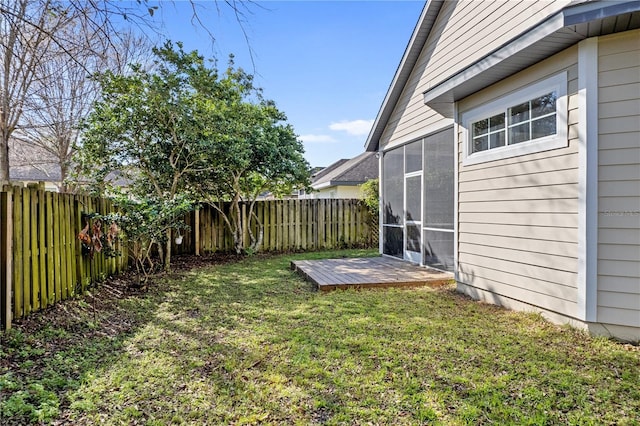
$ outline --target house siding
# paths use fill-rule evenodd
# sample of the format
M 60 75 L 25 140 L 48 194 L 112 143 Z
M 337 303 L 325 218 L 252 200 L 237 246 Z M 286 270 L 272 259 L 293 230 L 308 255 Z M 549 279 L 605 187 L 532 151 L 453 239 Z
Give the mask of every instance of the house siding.
M 568 0 L 528 1 L 478 1 L 465 0 L 444 2 L 437 19 L 410 77 L 380 139 L 381 146 L 389 148 L 409 141 L 452 124 L 452 120 L 446 118 L 424 105 L 423 92 L 452 76 L 531 27 L 573 2 Z
M 459 114 L 535 82 L 562 72 L 567 74 L 568 142 L 566 147 L 506 159 L 471 165 L 464 165 L 462 152 L 463 134 L 459 133 L 458 156 L 458 282 L 462 285 L 530 304 L 569 317 L 577 318 L 578 288 L 577 284 L 578 262 L 579 161 L 578 156 L 578 100 L 578 47 L 574 46 L 457 103 Z
M 599 38 L 598 46 L 598 269 L 597 322 L 634 327 L 640 327 L 640 29 Z
M 317 191 L 319 192 L 314 192 L 310 193 L 308 198 L 319 199 L 327 199 L 331 198 L 342 199 L 357 199 L 362 198 L 362 192 L 360 186 L 331 186 Z

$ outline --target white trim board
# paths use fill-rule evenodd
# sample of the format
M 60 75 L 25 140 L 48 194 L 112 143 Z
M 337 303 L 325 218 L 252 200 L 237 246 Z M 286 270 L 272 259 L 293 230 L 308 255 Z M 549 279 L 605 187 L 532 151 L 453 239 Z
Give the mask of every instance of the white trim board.
M 454 124 L 454 141 L 453 145 L 454 155 L 454 232 L 454 239 L 453 260 L 454 264 L 453 268 L 455 281 L 459 283 L 459 256 L 458 252 L 459 228 L 459 160 L 460 162 L 459 153 L 460 135 L 461 127 L 459 123 L 459 115 L 458 104 L 456 101 L 453 106 L 454 110 L 455 123 Z
M 578 316 L 582 321 L 597 322 L 597 311 L 598 213 L 598 37 L 593 37 L 580 42 L 578 46 L 578 107 L 579 113 L 578 132 L 579 158 L 578 233 L 578 271 L 577 278 L 578 298 L 577 302 Z
M 567 132 L 568 128 L 567 72 L 563 71 L 545 79 L 523 86 L 515 91 L 506 94 L 496 99 L 463 112 L 460 118 L 462 125 L 462 162 L 464 166 L 515 157 L 568 146 Z M 474 153 L 470 153 L 470 125 L 475 121 L 506 111 L 508 107 L 531 99 L 544 94 L 550 91 L 557 92 L 556 109 L 556 134 L 549 136 Z

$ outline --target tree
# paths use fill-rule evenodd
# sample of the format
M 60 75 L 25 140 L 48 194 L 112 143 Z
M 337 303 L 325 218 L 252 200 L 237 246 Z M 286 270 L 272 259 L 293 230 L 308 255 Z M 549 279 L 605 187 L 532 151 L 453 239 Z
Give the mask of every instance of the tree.
M 127 192 L 141 202 L 159 206 L 172 204 L 180 190 L 185 190 L 184 181 L 185 175 L 200 167 L 208 167 L 200 161 L 208 142 L 202 138 L 201 126 L 197 119 L 203 104 L 198 99 L 200 95 L 194 83 L 212 91 L 221 86 L 218 82 L 217 74 L 206 69 L 202 58 L 195 53 L 187 54 L 180 49 L 176 52 L 168 41 L 162 48 L 152 49 L 156 57 L 154 71 L 147 71 L 140 64 L 132 66 L 132 71 L 129 75 L 118 74 L 108 71 L 96 76 L 103 95 L 93 106 L 93 111 L 88 117 L 79 150 L 78 159 L 82 177 L 95 184 L 93 189 L 104 194 L 109 191 L 111 180 L 114 175 L 127 182 Z M 155 239 L 151 242 L 158 245 L 166 269 L 170 267 L 172 227 L 166 227 L 163 241 Z
M 19 0 L 0 0 L 0 9 L 2 16 L 0 23 L 0 56 L 2 63 L 0 70 L 0 183 L 9 182 L 9 141 L 19 124 L 24 112 L 34 107 L 32 99 L 38 81 L 41 77 L 38 65 L 49 60 L 52 42 L 51 35 L 61 31 L 76 18 L 71 14 L 54 12 L 55 6 L 49 1 Z M 31 22 L 27 28 L 22 24 L 27 19 Z
M 113 213 L 100 217 L 106 224 L 114 224 L 124 233 L 124 241 L 129 252 L 129 258 L 135 267 L 142 286 L 146 283 L 150 274 L 157 272 L 158 266 L 152 256 L 154 248 L 164 241 L 168 229 L 186 229 L 186 224 L 177 220 L 191 210 L 191 202 L 187 196 L 179 196 L 169 202 L 164 202 L 150 198 L 142 200 L 133 200 L 125 194 L 121 194 L 113 199 L 115 206 L 119 208 L 120 213 Z
M 258 102 L 246 102 L 246 97 L 250 96 L 252 89 L 250 85 L 244 87 L 243 97 L 228 105 L 227 117 L 234 117 L 224 131 L 226 136 L 224 143 L 216 144 L 212 150 L 208 152 L 208 161 L 217 164 L 216 168 L 200 171 L 192 175 L 195 179 L 190 185 L 198 195 L 217 210 L 233 236 L 235 251 L 239 254 L 245 251 L 257 251 L 262 242 L 263 226 L 254 212 L 256 201 L 261 193 L 270 192 L 276 195 L 287 195 L 297 188 L 309 188 L 310 168 L 303 156 L 303 148 L 290 125 L 286 123 L 286 116 L 276 108 L 274 104 L 257 96 Z M 242 208 L 243 202 L 248 204 L 247 216 L 249 223 L 246 227 L 250 237 L 250 247 L 244 247 Z M 258 231 L 257 235 L 252 232 L 252 223 L 256 224 Z
M 377 220 L 379 213 L 380 200 L 379 199 L 379 179 L 375 178 L 367 181 L 361 185 L 361 190 L 363 197 L 363 202 L 367 207 L 373 217 Z
M 196 52 L 184 52 L 181 45 L 169 42 L 153 50 L 156 60 L 152 72 L 135 65 L 130 75 L 117 75 L 108 71 L 97 77 L 102 89 L 102 96 L 87 120 L 78 158 L 84 174 L 103 192 L 109 188 L 109 177 L 115 173 L 128 182 L 127 189 L 130 195 L 139 200 L 153 199 L 157 203 L 171 204 L 179 194 L 189 194 L 194 201 L 213 200 L 204 191 L 215 191 L 216 201 L 226 199 L 238 202 L 241 193 L 249 189 L 254 193 L 262 188 L 280 187 L 304 180 L 307 165 L 302 156 L 302 146 L 296 139 L 291 126 L 278 123 L 285 118 L 270 101 L 263 101 L 260 92 L 252 86 L 252 77 L 231 64 L 222 75 L 213 67 L 207 66 L 203 57 Z M 165 268 L 170 266 L 172 226 L 166 232 L 162 250 Z M 229 227 L 240 222 L 236 218 L 228 220 Z
M 68 117 L 56 121 L 56 128 L 51 130 L 51 123 L 33 122 L 35 108 L 41 108 L 43 97 L 42 88 L 52 88 L 46 84 L 36 84 L 51 81 L 53 75 L 46 72 L 56 68 L 56 63 L 65 62 L 64 69 L 74 64 L 87 73 L 95 71 L 84 59 L 92 56 L 98 59 L 107 51 L 118 53 L 123 41 L 123 33 L 127 37 L 127 27 L 137 28 L 144 35 L 146 30 L 151 34 L 157 34 L 155 12 L 160 6 L 150 6 L 146 0 L 127 3 L 107 0 L 67 0 L 63 2 L 55 0 L 0 0 L 0 56 L 2 63 L 0 70 L 0 184 L 9 181 L 9 143 L 16 129 L 41 129 L 49 126 L 47 137 L 49 141 L 57 138 L 54 156 L 63 167 L 68 162 L 69 150 L 60 149 L 67 145 L 71 127 Z M 252 3 L 230 0 L 223 3 L 226 7 L 230 8 L 242 28 L 245 22 L 245 14 Z M 192 23 L 206 29 L 198 14 L 196 3 L 192 1 Z M 49 100 L 48 107 L 59 105 L 59 100 Z M 30 112 L 28 122 L 22 122 L 24 115 Z
M 35 88 L 32 97 L 32 109 L 23 113 L 22 124 L 16 127 L 10 147 L 13 151 L 11 156 L 12 166 L 29 166 L 46 172 L 59 172 L 61 184 L 59 191 L 67 192 L 67 181 L 73 165 L 72 159 L 75 152 L 73 148 L 78 142 L 80 122 L 86 118 L 100 94 L 98 82 L 90 78 L 91 73 L 108 69 L 118 73 L 123 73 L 131 60 L 143 61 L 151 48 L 144 39 L 131 34 L 122 37 L 121 43 L 116 51 L 96 36 L 86 38 L 92 44 L 91 49 L 76 48 L 75 61 L 69 61 L 65 53 L 61 52 L 47 60 L 37 64 L 38 74 L 42 77 L 34 84 Z M 75 22 L 64 32 L 78 32 L 82 30 Z

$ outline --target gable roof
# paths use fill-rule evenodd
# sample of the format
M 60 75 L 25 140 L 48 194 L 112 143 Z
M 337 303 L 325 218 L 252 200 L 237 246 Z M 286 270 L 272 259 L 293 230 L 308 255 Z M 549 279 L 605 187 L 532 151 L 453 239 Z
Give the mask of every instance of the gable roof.
M 37 182 L 41 181 L 48 182 L 61 182 L 61 176 L 60 167 L 54 164 L 42 164 L 37 167 L 31 165 L 11 166 L 10 169 L 10 181 L 30 181 Z
M 389 119 L 395 106 L 398 101 L 416 63 L 433 25 L 444 2 L 443 0 L 427 0 L 399 65 L 376 118 L 365 144 L 366 151 L 374 151 L 378 149 L 378 142 Z
M 320 189 L 328 187 L 341 185 L 346 186 L 352 186 L 359 185 L 371 179 L 377 178 L 379 173 L 378 168 L 378 159 L 375 152 L 365 152 L 349 160 L 341 160 L 329 166 L 316 175 L 312 181 L 311 186 L 315 189 Z
M 326 167 L 322 168 L 321 168 L 314 173 L 312 175 L 312 182 L 314 182 L 331 172 L 346 162 L 350 160 L 348 159 L 341 159 Z
M 453 118 L 453 103 L 496 82 L 520 71 L 586 38 L 640 28 L 640 1 L 610 0 L 594 0 L 571 5 L 550 16 L 494 50 L 481 59 L 432 87 L 423 94 L 425 104 L 446 117 Z M 366 151 L 376 151 L 379 146 L 379 140 L 396 105 L 430 33 L 442 5 L 442 1 L 429 0 L 426 4 L 372 128 L 365 144 Z

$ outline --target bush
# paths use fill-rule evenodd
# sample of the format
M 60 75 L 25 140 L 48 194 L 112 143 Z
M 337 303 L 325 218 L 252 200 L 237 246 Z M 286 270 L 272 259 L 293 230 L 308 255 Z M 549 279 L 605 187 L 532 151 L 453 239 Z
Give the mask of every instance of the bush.
M 379 178 L 369 180 L 363 184 L 362 183 L 361 189 L 363 196 L 363 201 L 371 213 L 374 218 L 377 218 L 379 213 Z

